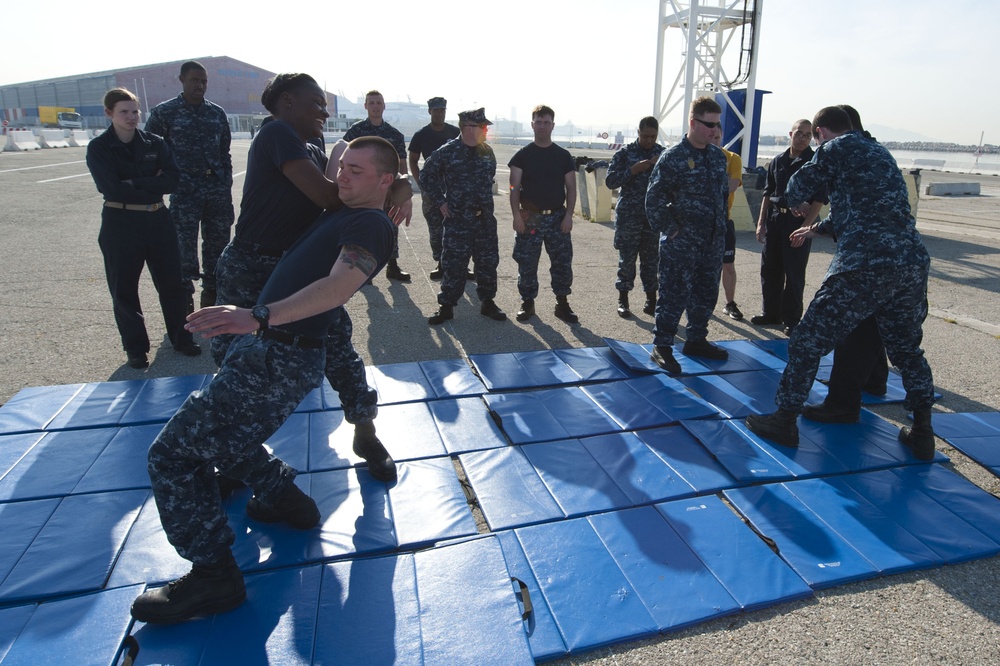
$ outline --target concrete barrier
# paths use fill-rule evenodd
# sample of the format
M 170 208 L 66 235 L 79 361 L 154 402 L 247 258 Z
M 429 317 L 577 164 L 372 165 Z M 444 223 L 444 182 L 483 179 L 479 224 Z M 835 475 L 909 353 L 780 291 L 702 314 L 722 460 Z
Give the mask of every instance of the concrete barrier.
M 590 210 L 587 186 L 587 174 L 584 166 L 577 167 L 577 196 L 574 211 L 574 215 L 588 220 L 590 216 Z
M 593 222 L 610 222 L 612 218 L 611 213 L 612 209 L 611 204 L 612 192 L 605 184 L 607 172 L 607 167 L 598 167 L 588 174 L 583 168 L 586 187 L 589 214 L 586 218 Z
M 977 181 L 967 183 L 931 183 L 926 186 L 925 194 L 933 196 L 970 195 L 980 196 L 980 185 Z
M 70 146 L 77 147 L 86 147 L 91 140 L 90 135 L 87 130 L 71 130 L 68 141 Z
M 27 129 L 18 129 L 14 130 L 8 129 L 7 134 L 7 141 L 3 151 L 15 152 L 19 151 L 40 150 L 41 148 L 32 131 Z
M 43 148 L 64 148 L 69 147 L 69 143 L 66 139 L 65 132 L 61 129 L 42 129 L 40 132 L 40 143 Z

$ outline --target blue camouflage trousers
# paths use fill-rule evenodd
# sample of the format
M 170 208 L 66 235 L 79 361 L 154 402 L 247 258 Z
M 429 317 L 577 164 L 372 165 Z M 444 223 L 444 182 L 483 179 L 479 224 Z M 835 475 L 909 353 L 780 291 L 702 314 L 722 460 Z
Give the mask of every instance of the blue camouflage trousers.
M 377 414 L 377 392 L 368 386 L 363 362 L 352 343 L 353 324 L 345 308 L 339 307 L 335 321 L 328 331 L 326 338 L 325 374 L 332 387 L 339 395 L 346 421 L 353 424 L 373 421 Z M 218 303 L 235 305 L 239 307 L 249 308 L 255 305 L 262 289 L 279 259 L 261 255 L 230 245 L 226 247 L 218 263 Z M 239 336 L 221 335 L 210 339 L 213 358 L 220 366 L 234 338 Z
M 791 337 L 789 344 L 789 361 L 782 376 L 775 400 L 779 408 L 799 413 L 813 383 L 821 358 L 869 316 L 874 315 L 890 360 L 900 372 L 906 393 L 905 405 L 909 410 L 929 408 L 933 405 L 933 382 L 931 369 L 920 346 L 922 339 L 922 325 L 928 313 L 927 296 L 928 269 L 926 265 L 851 271 L 835 274 L 826 278 Z
M 539 290 L 538 273 L 538 266 L 543 244 L 550 261 L 550 271 L 552 292 L 557 296 L 570 295 L 573 278 L 572 265 L 573 250 L 571 233 L 563 233 L 560 229 L 565 210 L 561 210 L 545 215 L 533 213 L 526 224 L 526 231 L 516 235 L 512 257 L 518 265 L 518 289 L 522 299 L 536 299 Z
M 441 288 L 437 301 L 442 305 L 457 305 L 465 289 L 469 260 L 473 260 L 477 286 L 476 291 L 480 302 L 495 298 L 497 290 L 497 269 L 499 262 L 497 223 L 492 210 L 482 209 L 478 215 L 470 214 L 449 217 L 444 221 L 443 244 L 441 257 L 442 273 Z
M 726 234 L 714 232 L 705 237 L 698 238 L 688 235 L 682 230 L 672 239 L 661 233 L 658 264 L 659 290 L 655 313 L 654 346 L 672 346 L 682 313 L 687 312 L 686 340 L 694 342 L 707 339 L 708 323 L 717 302 Z
M 627 292 L 633 290 L 636 276 L 636 262 L 638 258 L 640 266 L 639 273 L 642 286 L 644 292 L 651 292 L 657 289 L 657 274 L 659 255 L 659 234 L 653 231 L 649 225 L 644 210 L 644 203 L 634 207 L 619 203 L 616 213 L 616 220 L 614 240 L 614 247 L 619 253 L 618 271 L 615 286 L 619 292 Z
M 194 284 L 200 277 L 204 289 L 215 289 L 216 267 L 220 255 L 230 241 L 230 231 L 235 219 L 231 190 L 213 177 L 205 187 L 175 192 L 170 198 L 170 213 L 177 229 L 182 267 L 182 276 L 189 293 L 194 293 Z M 202 236 L 202 263 L 199 269 L 198 244 L 199 228 Z
M 433 205 L 427 197 L 422 197 L 421 206 L 423 216 L 427 224 L 429 235 L 429 241 L 432 252 L 432 257 L 436 263 L 441 261 L 443 237 L 443 216 L 439 208 Z
M 234 342 L 220 371 L 206 388 L 191 395 L 158 435 L 148 451 L 148 471 L 162 526 L 170 542 L 182 557 L 202 566 L 214 563 L 225 557 L 235 537 L 223 510 L 215 474 L 215 469 L 228 478 L 242 480 L 264 504 L 275 504 L 294 480 L 297 471 L 267 452 L 263 444 L 286 420 L 305 396 L 322 382 L 324 349 L 302 349 L 245 334 Z

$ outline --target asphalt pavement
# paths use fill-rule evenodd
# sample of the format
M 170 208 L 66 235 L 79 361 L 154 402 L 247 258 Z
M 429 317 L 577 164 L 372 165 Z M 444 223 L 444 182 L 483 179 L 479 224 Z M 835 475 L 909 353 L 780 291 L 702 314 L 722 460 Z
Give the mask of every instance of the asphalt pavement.
M 153 348 L 148 371 L 128 369 L 113 320 L 97 239 L 101 201 L 84 163 L 84 148 L 66 148 L 0 155 L 0 403 L 25 387 L 215 372 L 209 355 L 191 359 L 171 350 L 150 280 L 144 275 L 142 291 Z M 995 664 L 1000 650 L 1000 556 L 984 560 L 857 583 L 817 592 L 814 598 L 723 618 L 656 638 L 617 645 L 555 663 L 566 664 Z M 613 224 L 574 220 L 574 291 L 569 299 L 581 322 L 571 326 L 552 316 L 555 300 L 547 286 L 547 258 L 542 257 L 536 318 L 522 325 L 512 320 L 519 303 L 505 165 L 516 148 L 495 145 L 499 165 L 496 209 L 500 232 L 499 306 L 511 316 L 505 323 L 480 316 L 474 286 L 470 284 L 453 320 L 433 328 L 425 320 L 436 308 L 437 283 L 427 277 L 434 266 L 418 201 L 414 221 L 400 233 L 400 265 L 414 276 L 409 285 L 389 281 L 381 274 L 347 305 L 354 322 L 355 344 L 367 364 L 381 364 L 464 357 L 473 354 L 603 345 L 603 337 L 642 343 L 652 342 L 652 318 L 641 313 L 642 294 L 633 291 L 636 316 L 625 321 L 616 315 L 616 251 L 612 248 Z M 999 410 L 1000 398 L 1000 177 L 923 171 L 922 183 L 977 180 L 983 190 L 979 197 L 922 197 L 917 222 L 933 259 L 929 289 L 931 314 L 924 326 L 924 346 L 942 397 L 936 412 Z M 778 328 L 757 328 L 747 322 L 760 306 L 759 246 L 751 232 L 739 232 L 736 264 L 738 274 L 737 301 L 747 317 L 741 323 L 723 316 L 720 302 L 709 332 L 709 339 L 782 338 Z M 1000 494 L 1000 480 L 938 439 L 938 448 L 952 458 L 950 468 L 993 494 Z M 815 240 L 807 276 L 807 297 L 819 287 L 832 254 L 832 242 Z M 234 201 L 240 200 L 249 141 L 235 141 L 233 147 L 236 175 Z M 874 408 L 877 413 L 899 424 L 906 418 L 901 405 Z M 610 158 L 610 151 L 572 151 L 595 158 Z

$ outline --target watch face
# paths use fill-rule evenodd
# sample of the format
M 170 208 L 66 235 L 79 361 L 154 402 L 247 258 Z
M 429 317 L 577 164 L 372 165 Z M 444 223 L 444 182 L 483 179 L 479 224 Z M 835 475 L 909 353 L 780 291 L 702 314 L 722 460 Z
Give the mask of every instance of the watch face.
M 268 308 L 263 305 L 256 305 L 251 311 L 252 316 L 261 324 L 261 328 L 265 328 L 267 325 L 270 313 Z

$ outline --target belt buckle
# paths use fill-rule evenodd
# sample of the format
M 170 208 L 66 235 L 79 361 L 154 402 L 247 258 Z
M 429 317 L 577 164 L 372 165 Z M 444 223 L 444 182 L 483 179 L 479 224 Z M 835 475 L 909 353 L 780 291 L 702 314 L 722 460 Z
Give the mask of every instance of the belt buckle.
M 149 205 L 146 209 L 150 212 L 154 212 L 158 210 L 163 206 L 163 202 L 157 202 L 157 203 Z

